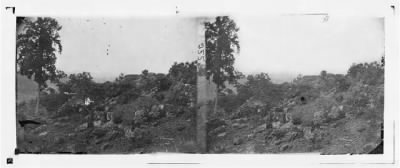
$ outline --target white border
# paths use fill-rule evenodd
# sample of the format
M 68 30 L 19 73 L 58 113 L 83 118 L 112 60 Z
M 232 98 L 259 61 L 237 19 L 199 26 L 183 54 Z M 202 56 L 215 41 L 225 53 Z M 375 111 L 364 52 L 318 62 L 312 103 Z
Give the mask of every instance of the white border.
M 131 2 L 116 0 L 106 2 L 91 0 L 82 1 L 78 0 L 65 0 L 61 1 L 51 0 L 1 0 L 1 29 L 2 33 L 1 42 L 1 98 L 1 157 L 0 161 L 1 167 L 89 167 L 185 167 L 241 167 L 245 166 L 254 167 L 267 167 L 271 166 L 282 167 L 296 166 L 307 167 L 332 167 L 343 166 L 356 167 L 399 166 L 399 109 L 399 55 L 398 33 L 395 28 L 398 24 L 398 15 L 400 8 L 397 1 L 383 0 L 295 0 L 266 1 L 212 0 L 192 1 L 174 0 L 170 1 L 156 0 L 150 0 L 141 2 L 135 1 Z M 261 155 L 239 154 L 222 155 L 178 154 L 115 155 L 14 155 L 14 149 L 16 145 L 15 128 L 15 26 L 15 16 L 89 16 L 121 17 L 132 16 L 175 16 L 178 9 L 180 16 L 201 16 L 225 14 L 266 15 L 298 14 L 309 13 L 326 13 L 332 16 L 369 16 L 385 18 L 386 62 L 385 87 L 385 114 L 384 118 L 385 136 L 384 155 L 331 155 L 327 156 L 316 154 L 265 154 Z M 179 165 L 160 165 L 147 163 L 163 163 L 161 162 L 196 163 L 201 164 Z M 16 14 L 14 15 L 5 10 L 5 6 L 15 6 Z M 5 159 L 11 156 L 14 160 L 14 165 L 5 165 Z M 390 6 L 395 5 L 396 11 L 395 16 Z M 396 163 L 392 165 L 394 154 L 397 158 Z M 393 129 L 397 131 L 393 136 Z M 394 129 L 394 120 L 397 121 Z M 392 148 L 395 142 L 396 149 Z

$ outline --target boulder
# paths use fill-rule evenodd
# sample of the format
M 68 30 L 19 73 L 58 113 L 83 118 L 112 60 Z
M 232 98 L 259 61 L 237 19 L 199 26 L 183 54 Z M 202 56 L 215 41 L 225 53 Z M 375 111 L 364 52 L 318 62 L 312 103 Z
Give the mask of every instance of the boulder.
M 65 127 L 67 124 L 68 123 L 56 122 L 52 124 L 55 126 L 53 127 Z
M 282 137 L 282 141 L 288 142 L 292 141 L 298 137 L 299 133 L 295 131 L 290 131 L 292 132 L 288 132 L 284 137 L 283 139 Z
M 225 132 L 218 134 L 217 137 L 225 137 L 226 136 L 226 132 Z
M 255 136 L 255 134 L 253 133 L 251 133 L 247 135 L 247 139 L 250 140 L 252 140 Z
M 254 132 L 257 133 L 261 132 L 265 130 L 266 130 L 266 125 L 268 124 L 263 124 L 254 129 Z
M 341 105 L 339 106 L 338 107 L 339 111 L 342 112 L 344 108 L 344 107 L 345 106 Z
M 283 107 L 283 112 L 286 113 L 287 113 L 289 109 L 290 108 L 286 107 L 284 109 Z
M 125 130 L 124 128 L 125 137 L 130 138 L 134 138 L 135 136 L 134 130 L 133 132 L 131 129 L 127 128 Z
M 234 145 L 238 145 L 242 144 L 243 140 L 239 137 L 234 137 L 233 142 Z
M 92 133 L 96 138 L 100 138 L 106 135 L 108 131 L 105 129 L 99 128 L 95 128 L 92 132 Z
M 225 131 L 226 129 L 227 128 L 223 125 L 224 126 L 221 126 L 217 128 L 213 129 L 215 130 L 210 131 L 210 134 L 218 134 Z
M 114 129 L 112 130 L 107 132 L 106 136 L 105 134 L 104 140 L 108 142 L 112 141 L 119 137 L 124 136 L 124 132 L 120 130 Z
M 178 125 L 176 129 L 178 131 L 183 131 L 187 126 L 183 124 L 179 125 Z
M 248 125 L 244 124 L 238 123 L 234 123 L 233 122 L 232 127 L 236 129 L 240 129 L 245 127 Z
M 144 122 L 145 120 L 145 110 L 137 110 L 136 112 L 135 110 L 134 116 L 134 120 L 135 124 L 140 124 Z
M 276 112 L 284 112 L 284 109 L 281 107 L 277 107 L 273 110 Z
M 213 129 L 223 126 L 227 124 L 224 120 L 220 119 L 212 119 L 207 122 L 207 127 L 212 130 Z
M 318 111 L 314 113 L 313 118 L 313 123 L 315 124 L 319 124 L 324 123 L 326 119 L 325 117 L 325 113 L 322 111 Z
M 36 133 L 43 132 L 45 129 L 46 131 L 47 125 L 43 124 L 44 125 L 41 125 L 38 127 L 34 129 L 35 134 Z
M 158 118 L 162 115 L 161 114 L 160 110 L 159 105 L 154 105 L 151 107 L 151 111 L 149 112 L 149 116 L 152 118 Z
M 288 149 L 290 146 L 289 144 L 284 144 L 280 146 L 279 149 L 280 151 L 284 151 Z
M 101 120 L 96 120 L 98 121 L 94 121 L 93 123 L 95 127 L 99 127 L 101 124 L 102 123 Z
M 101 148 L 104 152 L 106 150 L 112 148 L 113 145 L 108 143 L 106 143 L 102 145 Z
M 334 120 L 338 119 L 340 115 L 340 111 L 339 107 L 335 106 L 333 106 L 329 112 L 327 116 L 328 118 Z
M 65 142 L 65 139 L 63 137 L 59 136 L 55 137 L 54 138 L 54 143 L 56 144 L 60 144 Z
M 84 130 L 88 127 L 88 123 L 84 123 L 80 125 L 74 130 L 78 132 Z
M 313 129 L 310 127 L 304 127 L 303 129 L 303 133 L 304 137 L 306 140 L 310 140 L 314 138 L 314 134 L 311 130 Z
M 365 154 L 369 153 L 375 149 L 378 145 L 374 143 L 368 143 L 364 145 L 363 145 L 362 149 L 362 153 L 366 153 Z
M 46 131 L 41 133 L 40 132 L 39 136 L 44 136 L 48 134 L 48 132 Z
M 234 119 L 233 122 L 235 123 L 244 123 L 248 121 L 248 118 L 246 117 L 242 118 Z
M 276 122 L 272 122 L 272 128 L 276 129 L 280 128 L 281 124 L 281 122 L 279 121 L 274 121 Z
M 281 139 L 284 137 L 285 137 L 285 136 L 288 132 L 288 130 L 286 129 L 276 129 L 272 131 L 271 134 L 274 138 Z
M 286 123 L 279 128 L 282 129 L 291 129 L 289 128 L 293 127 L 293 123 L 289 122 L 287 123 Z

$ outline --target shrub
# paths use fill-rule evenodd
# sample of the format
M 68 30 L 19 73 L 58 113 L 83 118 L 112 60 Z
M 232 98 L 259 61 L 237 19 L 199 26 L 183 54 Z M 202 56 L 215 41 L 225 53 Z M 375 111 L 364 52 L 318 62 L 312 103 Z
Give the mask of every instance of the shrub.
M 119 104 L 124 104 L 132 102 L 136 100 L 140 95 L 140 90 L 136 89 L 137 88 L 133 88 L 131 89 L 130 89 L 124 92 L 119 96 L 118 95 L 118 100 L 117 100 Z

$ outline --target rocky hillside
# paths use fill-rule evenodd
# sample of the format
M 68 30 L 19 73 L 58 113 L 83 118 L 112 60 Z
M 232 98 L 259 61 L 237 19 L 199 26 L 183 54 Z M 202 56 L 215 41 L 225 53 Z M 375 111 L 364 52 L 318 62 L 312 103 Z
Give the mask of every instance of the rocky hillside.
M 229 115 L 224 116 L 217 113 L 226 113 L 226 108 L 222 107 L 213 115 L 209 126 L 210 152 L 215 153 L 289 153 L 318 152 L 322 154 L 342 154 L 353 153 L 358 154 L 371 152 L 382 143 L 383 107 L 384 97 L 383 70 L 376 68 L 376 64 L 370 63 L 363 66 L 356 76 L 327 74 L 322 73 L 318 76 L 308 76 L 300 77 L 291 83 L 278 86 L 286 89 L 284 96 L 279 102 L 272 104 L 268 101 L 264 101 L 267 97 L 255 95 L 246 100 L 242 105 L 231 111 Z M 375 76 L 365 74 L 374 67 L 380 73 L 373 73 Z M 233 95 L 222 95 L 222 99 Z M 367 76 L 372 78 L 364 80 Z M 354 66 L 348 71 L 350 72 Z
M 132 75 L 124 76 L 122 75 L 113 82 L 97 83 L 92 82 L 89 73 L 71 74 L 68 81 L 58 84 L 60 92 L 41 93 L 39 113 L 34 114 L 36 100 L 23 101 L 17 105 L 17 144 L 19 152 L 26 153 L 142 153 L 165 152 L 181 152 L 192 153 L 196 152 L 195 139 L 195 106 L 196 96 L 193 78 L 181 78 L 186 74 L 177 73 L 169 75 L 151 73 L 146 70 L 136 78 L 131 78 Z M 89 105 L 85 105 L 85 98 L 82 94 L 89 96 L 93 102 Z M 175 64 L 181 68 L 188 68 L 187 64 Z M 186 69 L 185 73 L 192 73 Z
M 369 153 L 382 143 L 382 134 L 384 99 L 383 67 L 379 64 L 375 63 L 356 64 L 351 67 L 346 75 L 328 73 L 323 71 L 320 75 L 310 76 L 300 76 L 293 81 L 280 84 L 272 83 L 267 73 L 249 75 L 244 82 L 232 85 L 236 90 L 232 93 L 228 88 L 219 94 L 217 111 L 211 111 L 208 116 L 207 130 L 208 134 L 208 153 L 284 153 L 317 152 L 324 154 Z M 121 76 L 112 82 L 98 83 L 91 83 L 88 74 L 71 75 L 66 83 L 59 84 L 60 93 L 42 93 L 38 115 L 31 115 L 35 105 L 35 99 L 17 104 L 17 143 L 19 151 L 25 153 L 135 153 L 176 152 L 197 153 L 196 138 L 196 77 L 192 73 L 196 71 L 191 64 L 175 64 L 176 70 L 172 69 L 168 75 L 151 73 L 147 71 L 133 78 Z M 88 106 L 84 105 L 84 98 L 76 94 L 85 89 L 81 88 L 90 88 L 92 92 L 87 92 L 95 102 Z M 192 72 L 187 71 L 182 69 L 191 68 Z M 66 96 L 64 92 L 72 92 Z

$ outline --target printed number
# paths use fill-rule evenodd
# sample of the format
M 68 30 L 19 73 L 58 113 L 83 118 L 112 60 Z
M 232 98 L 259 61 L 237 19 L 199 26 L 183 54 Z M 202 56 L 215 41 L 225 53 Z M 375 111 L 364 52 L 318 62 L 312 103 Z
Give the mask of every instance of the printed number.
M 198 50 L 198 54 L 204 55 L 204 50 Z
M 204 56 L 200 56 L 200 58 L 199 56 L 197 60 L 199 61 L 200 60 L 204 60 Z
M 200 43 L 198 46 L 198 52 L 196 52 L 200 55 L 199 56 L 197 60 L 199 61 L 200 60 L 205 60 L 205 56 L 204 58 L 205 52 L 205 44 L 204 43 Z
M 198 45 L 198 49 L 200 49 L 204 48 L 204 43 L 202 43 Z

